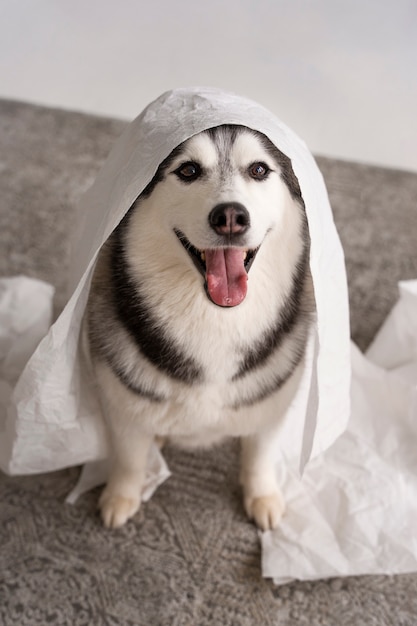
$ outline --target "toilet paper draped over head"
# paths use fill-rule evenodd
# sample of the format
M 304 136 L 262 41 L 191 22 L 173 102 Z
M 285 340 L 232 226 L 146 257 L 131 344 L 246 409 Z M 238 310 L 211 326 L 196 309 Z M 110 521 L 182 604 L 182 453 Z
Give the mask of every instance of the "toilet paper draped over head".
M 80 330 L 94 264 L 99 249 L 155 174 L 159 165 L 177 145 L 199 132 L 223 124 L 243 125 L 263 133 L 289 158 L 299 182 L 306 209 L 311 239 L 310 263 L 316 304 L 316 321 L 309 340 L 304 376 L 297 395 L 290 408 L 280 447 L 303 467 L 307 460 L 328 447 L 345 428 L 349 417 L 350 355 L 347 289 L 343 253 L 333 220 L 324 182 L 313 158 L 303 142 L 278 119 L 263 107 L 249 100 L 214 89 L 194 88 L 167 92 L 147 107 L 127 128 L 115 145 L 92 187 L 82 199 L 69 278 L 72 294 L 66 307 L 29 360 L 12 393 L 4 416 L 0 458 L 1 466 L 9 473 L 27 473 L 48 471 L 101 459 L 107 455 L 106 439 L 94 386 L 83 358 L 80 340 Z

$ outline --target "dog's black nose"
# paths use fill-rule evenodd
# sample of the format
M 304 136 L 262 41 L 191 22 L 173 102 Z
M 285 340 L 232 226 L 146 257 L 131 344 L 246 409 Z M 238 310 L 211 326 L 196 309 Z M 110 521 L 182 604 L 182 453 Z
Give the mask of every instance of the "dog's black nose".
M 220 235 L 238 235 L 246 232 L 250 224 L 250 218 L 249 213 L 243 205 L 237 202 L 232 202 L 228 203 L 222 203 L 215 206 L 209 214 L 209 222 L 211 227 Z

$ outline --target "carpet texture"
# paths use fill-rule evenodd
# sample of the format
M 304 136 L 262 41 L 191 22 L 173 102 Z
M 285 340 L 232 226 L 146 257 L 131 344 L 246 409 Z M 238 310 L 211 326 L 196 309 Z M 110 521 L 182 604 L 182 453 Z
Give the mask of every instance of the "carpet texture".
M 98 489 L 84 496 L 76 506 L 64 505 L 64 498 L 76 482 L 79 470 L 75 468 L 40 476 L 10 477 L 0 474 L 0 624 L 7 626 L 69 625 L 184 626 L 389 626 L 411 626 L 417 623 L 417 575 L 372 576 L 290 584 L 278 588 L 260 576 L 260 547 L 256 529 L 244 516 L 238 479 L 237 444 L 230 442 L 204 453 L 187 453 L 168 448 L 165 455 L 173 474 L 140 513 L 120 531 L 103 530 L 96 511 Z M 0 276 L 24 274 L 52 282 L 57 288 L 55 315 L 65 304 L 66 269 L 69 255 L 68 244 L 78 198 L 89 187 L 114 142 L 125 127 L 125 122 L 0 100 Z M 367 346 L 397 298 L 397 280 L 417 277 L 417 174 L 319 158 L 346 255 L 350 294 L 353 338 L 362 349 Z

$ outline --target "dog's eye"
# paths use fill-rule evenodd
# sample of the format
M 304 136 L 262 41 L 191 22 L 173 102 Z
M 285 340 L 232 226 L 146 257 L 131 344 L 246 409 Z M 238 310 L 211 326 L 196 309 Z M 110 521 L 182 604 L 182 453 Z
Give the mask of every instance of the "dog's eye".
M 270 171 L 270 170 L 266 164 L 262 162 L 256 162 L 249 166 L 248 172 L 251 177 L 256 180 L 261 180 L 265 179 L 268 175 Z
M 197 163 L 193 162 L 186 162 L 181 165 L 174 173 L 182 180 L 186 182 L 191 182 L 197 179 L 201 174 L 201 167 Z

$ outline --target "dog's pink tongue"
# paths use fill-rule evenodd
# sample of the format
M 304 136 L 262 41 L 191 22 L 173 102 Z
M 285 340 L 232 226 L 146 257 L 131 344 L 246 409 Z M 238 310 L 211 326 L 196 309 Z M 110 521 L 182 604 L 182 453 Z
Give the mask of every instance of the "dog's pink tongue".
M 206 275 L 207 287 L 210 297 L 215 304 L 225 307 L 232 307 L 238 305 L 244 300 L 247 290 L 247 281 L 248 277 L 244 265 L 243 253 L 242 249 L 232 248 L 225 249 L 211 249 L 205 250 Z

